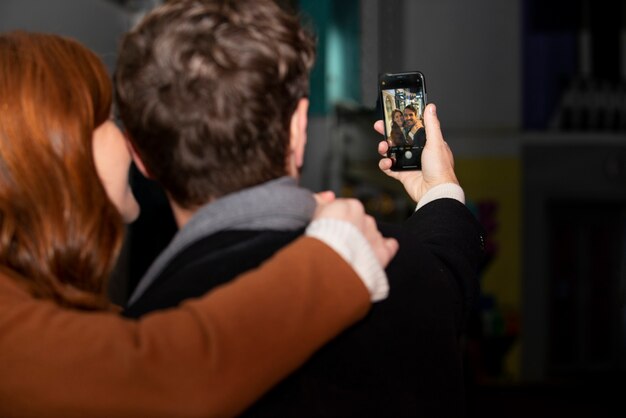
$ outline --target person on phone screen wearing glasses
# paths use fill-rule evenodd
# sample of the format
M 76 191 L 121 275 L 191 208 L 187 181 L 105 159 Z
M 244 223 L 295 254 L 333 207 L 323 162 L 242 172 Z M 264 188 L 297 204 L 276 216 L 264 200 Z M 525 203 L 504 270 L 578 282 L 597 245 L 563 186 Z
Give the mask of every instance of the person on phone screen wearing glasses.
M 256 267 L 275 251 L 302 234 L 311 217 L 314 200 L 311 192 L 298 186 L 299 170 L 303 164 L 307 125 L 309 74 L 314 61 L 314 40 L 297 19 L 270 0 L 183 0 L 167 2 L 146 15 L 122 40 L 115 76 L 120 115 L 129 135 L 139 169 L 165 187 L 180 230 L 141 279 L 123 314 L 137 318 L 155 310 L 168 308 L 231 280 L 240 271 Z M 417 211 L 402 225 L 379 225 L 383 234 L 399 239 L 399 252 L 387 269 L 390 288 L 388 300 L 375 304 L 369 316 L 319 351 L 303 366 L 243 414 L 249 416 L 335 417 L 340 416 L 463 416 L 462 337 L 467 311 L 477 293 L 477 272 L 482 259 L 481 228 L 464 204 L 464 195 L 453 170 L 452 155 L 441 135 L 433 105 L 426 112 L 429 141 L 423 153 L 423 172 L 391 173 L 386 158 L 380 164 L 384 172 L 399 179 L 417 205 Z M 204 280 L 195 280 L 199 271 L 204 272 Z

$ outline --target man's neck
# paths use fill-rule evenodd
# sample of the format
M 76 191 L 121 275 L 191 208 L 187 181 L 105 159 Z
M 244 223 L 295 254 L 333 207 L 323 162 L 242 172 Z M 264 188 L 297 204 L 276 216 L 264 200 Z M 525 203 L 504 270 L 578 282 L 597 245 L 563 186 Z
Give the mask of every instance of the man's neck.
M 179 229 L 182 229 L 189 221 L 201 207 L 216 200 L 215 198 L 210 198 L 205 204 L 201 205 L 195 207 L 190 209 L 182 207 L 174 201 L 168 193 L 166 193 L 168 201 L 172 210 L 176 223 Z M 288 168 L 288 172 L 289 176 L 293 177 L 297 182 L 299 178 L 299 169 L 294 165 Z
M 172 209 L 173 214 L 177 225 L 179 229 L 182 229 L 189 221 L 197 211 L 198 207 L 192 209 L 188 209 L 184 208 L 179 205 L 168 195 L 168 200 Z

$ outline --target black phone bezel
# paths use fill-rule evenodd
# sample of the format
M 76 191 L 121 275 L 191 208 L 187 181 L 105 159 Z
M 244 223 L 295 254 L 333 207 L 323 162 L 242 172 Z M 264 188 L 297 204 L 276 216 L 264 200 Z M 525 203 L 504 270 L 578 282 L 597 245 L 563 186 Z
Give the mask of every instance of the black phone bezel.
M 379 75 L 378 90 L 379 101 L 381 105 L 381 117 L 385 122 L 385 110 L 384 105 L 383 90 L 402 88 L 415 88 L 421 90 L 422 95 L 425 107 L 428 102 L 426 93 L 425 78 L 421 71 L 407 71 L 409 72 L 389 73 L 383 73 Z M 423 147 L 410 145 L 390 147 L 387 153 L 387 157 L 393 159 L 392 171 L 421 170 L 421 155 Z M 384 123 L 385 134 L 384 138 L 388 138 L 390 134 L 387 130 L 387 124 Z M 410 157 L 406 158 L 407 152 L 410 152 Z

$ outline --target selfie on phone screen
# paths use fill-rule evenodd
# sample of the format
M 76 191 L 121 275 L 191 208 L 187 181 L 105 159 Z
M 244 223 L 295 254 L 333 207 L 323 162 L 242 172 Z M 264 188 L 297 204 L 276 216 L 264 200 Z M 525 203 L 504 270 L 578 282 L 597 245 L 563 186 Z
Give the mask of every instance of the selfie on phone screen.
M 421 170 L 421 153 L 426 141 L 426 136 L 423 121 L 423 113 L 426 102 L 423 74 L 416 72 L 412 73 L 390 74 L 385 74 L 381 76 L 380 86 L 381 102 L 383 106 L 385 129 L 385 137 L 389 145 L 388 156 L 393 162 L 392 170 Z

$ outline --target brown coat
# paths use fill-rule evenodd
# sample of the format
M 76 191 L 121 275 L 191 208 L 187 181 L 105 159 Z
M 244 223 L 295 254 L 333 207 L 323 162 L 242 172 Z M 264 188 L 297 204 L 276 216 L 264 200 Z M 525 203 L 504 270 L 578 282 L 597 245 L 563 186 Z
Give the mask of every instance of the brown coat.
M 64 309 L 49 301 L 34 299 L 5 274 L 0 274 L 0 417 L 206 417 L 236 415 L 273 385 L 302 363 L 319 347 L 346 327 L 364 316 L 370 305 L 367 291 L 350 267 L 334 252 L 313 238 L 301 238 L 257 270 L 201 298 L 186 303 L 179 308 L 148 315 L 136 322 L 124 319 L 111 312 L 89 313 Z

